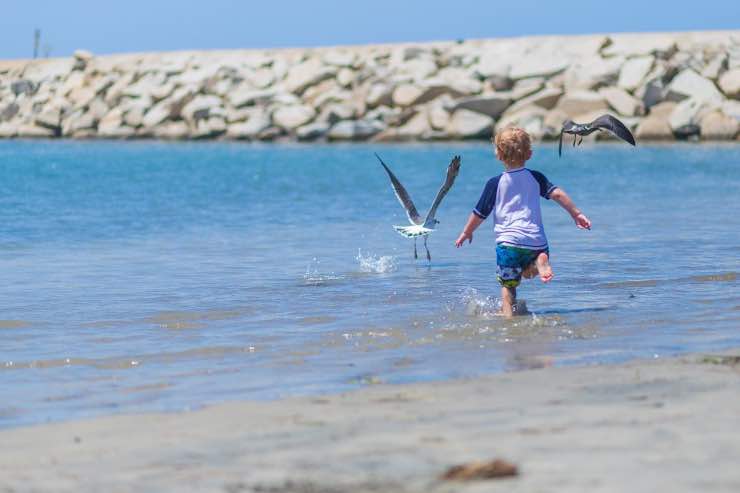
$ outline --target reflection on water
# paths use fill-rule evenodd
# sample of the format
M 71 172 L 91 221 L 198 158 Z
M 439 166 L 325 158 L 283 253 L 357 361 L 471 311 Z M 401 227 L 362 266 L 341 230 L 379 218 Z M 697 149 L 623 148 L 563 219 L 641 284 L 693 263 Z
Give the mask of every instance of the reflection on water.
M 440 227 L 430 241 L 434 261 L 413 260 L 411 244 L 390 227 L 406 219 L 372 153 L 378 146 L 257 146 L 228 143 L 178 144 L 148 143 L 0 142 L 0 243 L 2 271 L 0 337 L 0 427 L 121 412 L 189 409 L 229 399 L 261 399 L 346 390 L 372 384 L 455 378 L 556 365 L 603 363 L 739 346 L 740 198 L 740 147 L 652 147 L 595 146 L 558 161 L 547 143 L 537 147 L 532 166 L 566 189 L 595 223 L 592 232 L 577 231 L 569 217 L 548 201 L 542 205 L 556 279 L 549 285 L 527 280 L 519 290 L 521 316 L 509 320 L 500 316 L 491 224 L 482 225 L 471 244 L 455 250 L 453 243 L 488 177 L 501 171 L 484 144 L 386 146 L 382 154 L 420 196 L 433 196 L 451 153 L 464 156 L 459 178 L 438 212 Z M 708 198 L 723 206 L 707 214 Z

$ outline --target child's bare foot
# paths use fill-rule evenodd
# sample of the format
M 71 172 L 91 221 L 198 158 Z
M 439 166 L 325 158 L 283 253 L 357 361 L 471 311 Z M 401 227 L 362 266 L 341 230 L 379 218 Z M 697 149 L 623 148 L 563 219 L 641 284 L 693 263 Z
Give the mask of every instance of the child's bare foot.
M 551 267 L 547 253 L 543 252 L 538 255 L 536 262 L 536 267 L 541 279 L 543 283 L 547 283 L 552 280 L 554 275 Z
M 525 268 L 524 268 L 522 272 L 522 276 L 526 279 L 531 279 L 538 275 L 538 271 L 536 265 L 537 264 L 533 261 Z

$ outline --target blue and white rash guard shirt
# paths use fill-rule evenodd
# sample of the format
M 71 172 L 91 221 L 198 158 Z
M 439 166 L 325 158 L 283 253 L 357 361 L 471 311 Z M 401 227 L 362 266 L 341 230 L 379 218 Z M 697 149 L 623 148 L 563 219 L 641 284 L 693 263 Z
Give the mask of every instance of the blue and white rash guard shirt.
M 556 188 L 542 173 L 524 167 L 505 172 L 489 180 L 486 185 L 473 213 L 485 220 L 492 212 L 494 216 L 494 231 L 496 235 L 496 243 L 528 249 L 546 249 L 548 244 L 541 218 L 540 197 L 547 199 Z

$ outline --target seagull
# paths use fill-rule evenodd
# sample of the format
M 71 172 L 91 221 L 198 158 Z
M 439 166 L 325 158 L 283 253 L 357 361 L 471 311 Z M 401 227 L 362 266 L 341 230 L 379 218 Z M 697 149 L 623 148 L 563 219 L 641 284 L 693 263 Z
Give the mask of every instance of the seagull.
M 446 179 L 444 183 L 437 193 L 433 203 L 426 216 L 423 220 L 419 214 L 407 191 L 401 183 L 383 161 L 377 153 L 374 154 L 384 168 L 389 177 L 396 196 L 406 212 L 408 218 L 411 225 L 407 226 L 400 226 L 394 225 L 393 228 L 400 234 L 405 237 L 414 239 L 414 258 L 418 259 L 416 244 L 416 239 L 422 235 L 424 238 L 424 246 L 426 250 L 427 258 L 431 262 L 431 256 L 427 244 L 427 236 L 435 231 L 435 226 L 440 222 L 435 219 L 436 211 L 439 205 L 452 186 L 459 172 L 461 161 L 460 156 L 454 156 L 447 169 Z
M 579 146 L 582 141 L 582 136 L 589 135 L 598 130 L 604 130 L 634 146 L 635 142 L 633 135 L 625 125 L 619 120 L 611 115 L 606 114 L 597 118 L 593 121 L 589 123 L 581 124 L 576 123 L 571 120 L 566 120 L 563 124 L 560 135 L 559 144 L 559 156 L 562 156 L 562 148 L 563 134 L 565 133 L 574 135 L 573 147 L 580 136 Z

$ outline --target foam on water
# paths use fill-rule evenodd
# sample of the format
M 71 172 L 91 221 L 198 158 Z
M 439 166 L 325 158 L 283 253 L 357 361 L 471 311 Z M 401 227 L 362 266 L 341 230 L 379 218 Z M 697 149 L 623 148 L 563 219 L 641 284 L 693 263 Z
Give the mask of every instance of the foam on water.
M 359 264 L 360 271 L 364 273 L 371 273 L 382 274 L 396 271 L 398 268 L 397 258 L 394 256 L 380 256 L 369 253 L 367 254 L 363 254 L 361 249 L 358 249 L 357 257 L 355 257 Z
M 342 280 L 345 277 L 332 272 L 328 273 L 324 273 L 320 271 L 320 267 L 321 261 L 314 257 L 311 262 L 306 268 L 306 270 L 303 276 L 304 283 L 308 285 L 322 285 L 330 281 Z

